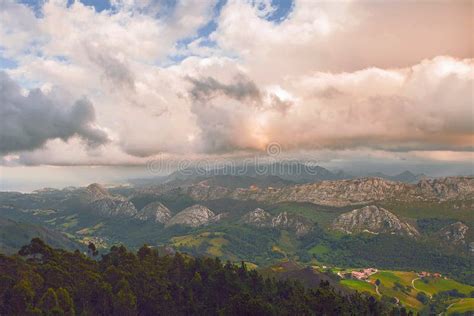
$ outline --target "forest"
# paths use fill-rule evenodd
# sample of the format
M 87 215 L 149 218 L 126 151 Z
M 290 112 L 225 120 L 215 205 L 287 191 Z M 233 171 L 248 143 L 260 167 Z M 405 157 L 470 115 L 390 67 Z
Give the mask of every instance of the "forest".
M 87 253 L 52 248 L 36 237 L 15 255 L 10 256 L 0 255 L 0 315 L 7 315 L 198 315 L 397 315 L 407 315 L 406 311 L 378 301 L 372 297 L 356 293 L 339 293 L 327 283 L 323 282 L 315 288 L 307 288 L 295 281 L 286 281 L 264 278 L 256 270 L 248 270 L 244 263 L 236 264 L 209 257 L 194 257 L 184 254 L 160 254 L 158 250 L 144 245 L 135 253 L 129 251 L 123 246 L 113 246 L 107 254 L 99 255 L 92 243 Z

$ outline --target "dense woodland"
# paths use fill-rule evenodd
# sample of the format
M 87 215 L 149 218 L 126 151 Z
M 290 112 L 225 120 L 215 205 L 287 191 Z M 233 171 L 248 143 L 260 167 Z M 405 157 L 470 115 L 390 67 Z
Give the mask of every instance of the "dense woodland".
M 350 295 L 338 293 L 327 283 L 322 282 L 319 287 L 308 289 L 298 283 L 263 278 L 258 272 L 247 270 L 244 264 L 238 265 L 223 263 L 217 258 L 196 258 L 177 253 L 173 255 L 160 255 L 157 250 L 144 246 L 136 254 L 128 251 L 124 246 L 115 246 L 105 255 L 99 256 L 92 245 L 87 256 L 79 251 L 71 252 L 51 248 L 39 239 L 33 239 L 30 244 L 23 247 L 16 256 L 0 256 L 0 315 L 187 315 L 191 314 L 212 315 L 406 315 L 405 310 L 392 309 L 371 297 L 355 293 Z

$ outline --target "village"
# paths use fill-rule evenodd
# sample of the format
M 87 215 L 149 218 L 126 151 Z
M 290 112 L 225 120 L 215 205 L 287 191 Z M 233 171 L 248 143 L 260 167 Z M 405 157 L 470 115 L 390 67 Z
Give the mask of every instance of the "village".
M 363 268 L 365 269 L 354 270 L 346 272 L 345 271 L 341 271 L 337 272 L 337 275 L 342 279 L 349 279 L 366 280 L 372 275 L 378 272 L 379 271 L 375 268 Z
M 365 281 L 368 280 L 370 276 L 378 272 L 379 270 L 375 268 L 365 268 L 361 269 L 358 269 L 347 272 L 340 271 L 336 273 L 342 279 L 354 279 L 361 280 Z M 442 278 L 447 279 L 447 277 L 443 277 L 441 273 L 432 273 L 424 271 L 422 271 L 418 273 L 417 274 L 420 279 L 431 277 L 432 278 Z

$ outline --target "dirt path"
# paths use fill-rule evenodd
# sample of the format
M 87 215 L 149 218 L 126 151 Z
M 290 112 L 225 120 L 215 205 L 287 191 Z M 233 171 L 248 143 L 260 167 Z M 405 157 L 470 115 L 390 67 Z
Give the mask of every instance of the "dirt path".
M 413 288 L 419 292 L 423 292 L 420 289 L 416 288 L 415 283 L 416 280 L 420 280 L 422 278 L 416 277 L 418 278 L 414 278 L 411 282 Z M 432 299 L 432 295 L 430 293 L 426 293 L 429 298 Z
M 377 294 L 381 297 L 382 295 L 379 291 L 379 287 L 378 285 L 374 283 L 375 287 L 375 290 Z M 396 304 L 399 304 L 400 300 L 396 297 L 392 297 L 396 300 Z
M 415 281 L 420 279 L 419 276 L 418 278 L 414 278 L 411 282 L 412 286 L 415 290 L 420 291 L 420 290 L 415 287 L 414 283 Z
M 379 287 L 376 283 L 375 285 L 374 283 L 376 292 L 380 297 L 382 296 L 380 292 L 379 291 Z
M 454 304 L 463 302 L 465 300 L 463 299 L 460 300 L 451 304 L 446 308 L 446 312 L 448 312 L 448 311 Z M 440 315 L 444 314 L 442 313 L 440 314 L 438 315 Z

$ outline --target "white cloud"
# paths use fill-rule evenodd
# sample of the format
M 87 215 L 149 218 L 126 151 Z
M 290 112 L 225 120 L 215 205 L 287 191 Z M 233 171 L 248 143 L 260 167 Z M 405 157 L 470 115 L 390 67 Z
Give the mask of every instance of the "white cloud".
M 298 1 L 287 19 L 278 24 L 265 19 L 276 9 L 266 0 L 252 4 L 241 1 L 228 1 L 216 19 L 217 29 L 207 38 L 195 38 L 198 30 L 213 18 L 214 2 L 202 1 L 179 2 L 171 10 L 155 0 L 114 2 L 115 10 L 98 11 L 77 1 L 68 8 L 63 0 L 46 2 L 39 18 L 26 6 L 7 1 L 0 3 L 0 35 L 3 55 L 18 60 L 19 67 L 8 70 L 10 76 L 27 85 L 61 90 L 73 100 L 85 97 L 94 104 L 97 124 L 106 129 L 111 142 L 101 149 L 89 149 L 74 137 L 67 141 L 48 140 L 43 148 L 22 152 L 12 161 L 27 164 L 143 164 L 151 157 L 161 154 L 168 155 L 232 154 L 263 149 L 270 142 L 278 142 L 287 150 L 353 150 L 438 152 L 429 157 L 467 157 L 463 154 L 442 156 L 439 152 L 473 151 L 473 98 L 472 91 L 474 71 L 472 48 L 465 39 L 473 36 L 468 1 L 459 1 L 451 5 L 441 2 L 378 3 L 371 1 L 353 1 L 329 2 Z M 169 56 L 177 52 L 193 55 L 174 63 Z M 195 39 L 182 50 L 176 44 L 184 38 Z M 214 47 L 200 46 L 206 40 L 216 41 Z
M 308 74 L 315 71 L 352 71 L 364 69 L 369 67 L 394 68 L 406 67 L 417 63 L 423 59 L 444 55 L 466 58 L 473 56 L 474 26 L 472 16 L 472 1 L 391 1 L 301 1 L 296 2 L 293 10 L 287 19 L 278 24 L 260 18 L 255 9 L 241 1 L 230 1 L 224 8 L 218 22 L 218 29 L 210 36 L 225 50 L 237 53 L 259 79 L 282 77 L 289 75 Z M 242 25 L 247 31 L 243 32 Z

